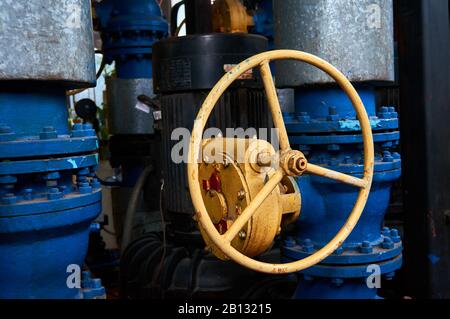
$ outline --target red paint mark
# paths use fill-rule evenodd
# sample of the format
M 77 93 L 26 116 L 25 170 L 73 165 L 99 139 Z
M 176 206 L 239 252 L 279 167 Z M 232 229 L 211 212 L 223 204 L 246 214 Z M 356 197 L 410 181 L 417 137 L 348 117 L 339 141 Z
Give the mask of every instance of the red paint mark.
M 211 176 L 208 182 L 209 182 L 209 187 L 214 190 L 218 192 L 219 193 L 223 192 L 222 191 L 221 185 L 221 181 L 220 177 L 218 173 L 214 172 Z
M 223 234 L 227 231 L 228 227 L 227 222 L 226 220 L 221 220 L 219 223 L 214 225 L 219 233 L 222 234 Z

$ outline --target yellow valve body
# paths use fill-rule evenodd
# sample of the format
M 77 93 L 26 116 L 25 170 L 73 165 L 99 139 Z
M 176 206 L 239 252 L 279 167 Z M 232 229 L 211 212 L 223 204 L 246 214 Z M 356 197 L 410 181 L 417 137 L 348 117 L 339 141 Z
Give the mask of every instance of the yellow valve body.
M 204 157 L 203 163 L 199 164 L 199 181 L 202 192 L 202 197 L 210 217 L 219 233 L 224 234 L 265 184 L 266 180 L 275 173 L 274 167 L 261 167 L 257 165 L 257 154 L 263 153 L 275 156 L 276 152 L 268 142 L 262 140 L 252 139 L 215 138 L 210 140 L 205 140 L 202 150 L 214 152 L 214 158 Z M 260 254 L 269 248 L 275 237 L 281 231 L 281 226 L 296 220 L 300 213 L 301 199 L 297 185 L 292 178 L 286 176 L 264 201 L 246 225 L 232 241 L 232 246 L 243 254 L 253 257 Z M 201 233 L 208 247 L 217 257 L 224 260 L 229 259 L 212 241 L 199 223 Z

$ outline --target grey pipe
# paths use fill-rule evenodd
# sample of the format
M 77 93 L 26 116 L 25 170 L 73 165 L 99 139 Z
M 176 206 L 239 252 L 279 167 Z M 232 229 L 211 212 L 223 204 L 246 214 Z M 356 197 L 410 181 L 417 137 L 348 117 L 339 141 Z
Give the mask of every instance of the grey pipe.
M 129 244 L 131 237 L 132 230 L 134 225 L 134 220 L 136 213 L 138 203 L 138 199 L 141 192 L 146 182 L 148 177 L 153 170 L 153 166 L 149 164 L 143 171 L 139 177 L 132 191 L 129 203 L 128 204 L 125 219 L 121 245 L 121 251 L 123 252 Z
M 280 49 L 292 49 L 304 51 L 318 56 L 334 65 L 352 82 L 381 81 L 394 81 L 394 61 L 393 0 L 282 0 L 274 2 L 275 48 Z M 276 82 L 279 87 L 297 87 L 307 84 L 319 84 L 334 83 L 333 79 L 317 68 L 295 61 L 277 61 L 276 66 Z

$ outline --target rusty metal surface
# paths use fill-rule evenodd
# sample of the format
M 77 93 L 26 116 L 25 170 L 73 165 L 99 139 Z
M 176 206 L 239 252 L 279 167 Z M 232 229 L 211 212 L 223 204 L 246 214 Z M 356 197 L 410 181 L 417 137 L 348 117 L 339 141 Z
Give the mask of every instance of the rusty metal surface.
M 304 51 L 321 57 L 335 66 L 352 82 L 377 81 L 394 81 L 393 9 L 393 0 L 284 0 L 274 2 L 275 36 L 275 45 L 277 49 L 292 49 Z M 296 87 L 306 84 L 334 82 L 329 76 L 315 68 L 298 62 L 283 61 L 277 63 L 277 85 L 284 87 Z
M 109 124 L 111 134 L 154 134 L 154 125 L 153 111 L 150 107 L 140 104 L 137 98 L 140 95 L 145 95 L 149 97 L 153 97 L 153 84 L 151 79 L 130 79 L 108 78 L 106 82 L 108 96 L 107 96 L 109 111 Z
M 95 85 L 95 64 L 90 0 L 31 0 L 27 1 L 1 0 L 0 5 L 0 80 L 28 80 L 61 81 L 68 82 L 73 87 Z

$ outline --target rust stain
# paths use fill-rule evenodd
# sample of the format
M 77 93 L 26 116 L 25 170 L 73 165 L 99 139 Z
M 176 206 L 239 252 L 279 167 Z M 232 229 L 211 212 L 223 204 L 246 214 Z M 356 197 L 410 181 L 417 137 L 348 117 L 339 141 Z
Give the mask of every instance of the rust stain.
M 431 233 L 433 238 L 436 238 L 437 236 L 435 224 L 433 215 L 433 211 L 431 210 L 429 210 L 427 214 L 427 217 L 429 221 Z

